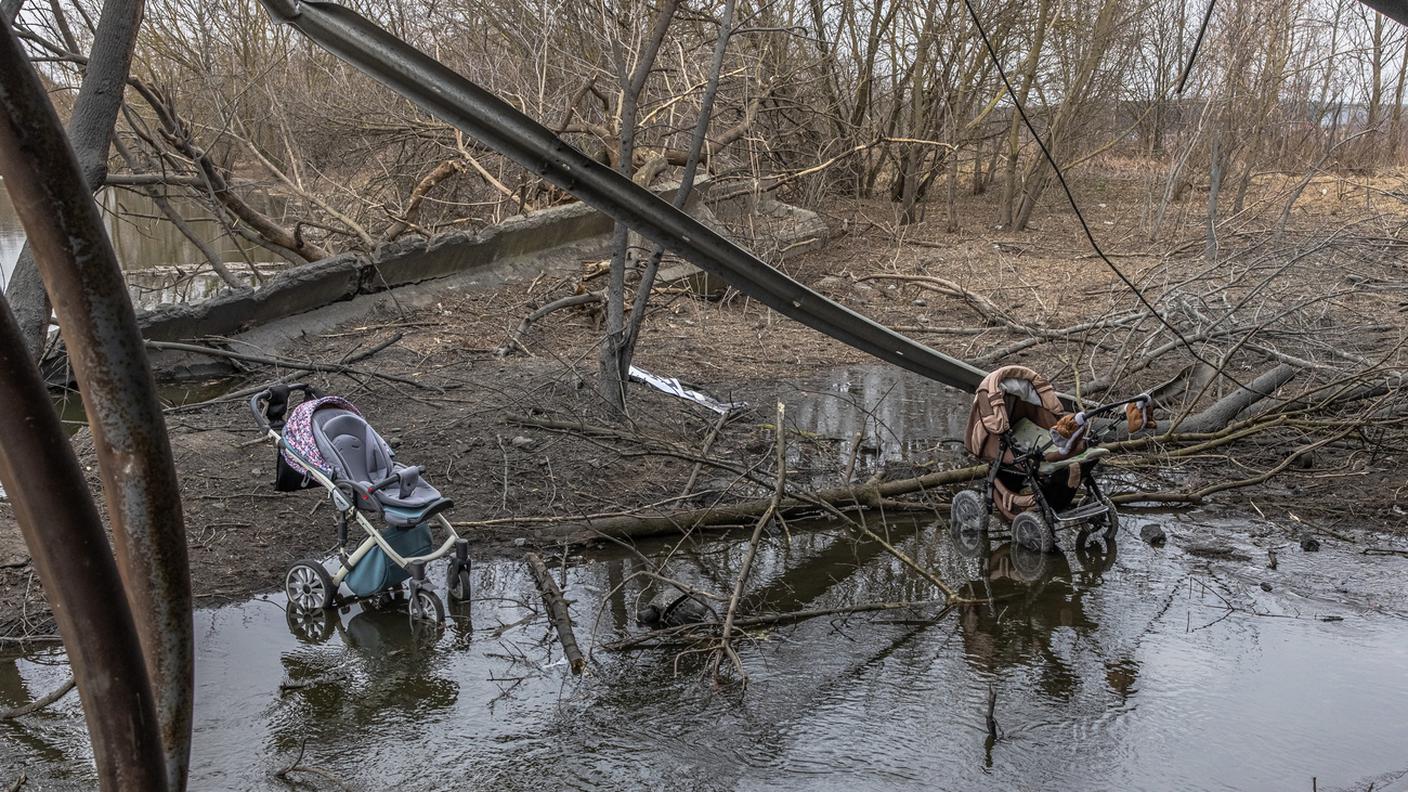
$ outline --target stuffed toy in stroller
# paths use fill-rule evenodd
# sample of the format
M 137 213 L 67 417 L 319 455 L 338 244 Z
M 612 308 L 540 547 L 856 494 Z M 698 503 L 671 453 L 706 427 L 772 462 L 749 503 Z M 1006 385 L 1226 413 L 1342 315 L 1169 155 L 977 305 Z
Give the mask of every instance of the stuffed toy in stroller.
M 450 555 L 446 585 L 452 600 L 467 601 L 470 595 L 468 543 L 456 533 L 444 514 L 454 504 L 423 478 L 424 468 L 399 463 L 393 450 L 347 399 L 321 395 L 308 385 L 277 385 L 263 389 L 248 402 L 257 422 L 277 449 L 275 488 L 284 492 L 319 486 L 325 490 L 337 517 L 337 571 L 331 572 L 316 558 L 293 563 L 284 577 L 290 607 L 307 611 L 337 607 L 345 603 L 397 591 L 408 581 L 411 620 L 444 621 L 444 604 L 426 582 L 427 565 Z M 348 525 L 356 523 L 367 536 L 349 551 Z M 437 547 L 431 525 L 438 527 L 446 538 Z M 300 402 L 289 410 L 290 396 L 300 394 Z M 384 529 L 374 526 L 369 517 L 385 524 Z

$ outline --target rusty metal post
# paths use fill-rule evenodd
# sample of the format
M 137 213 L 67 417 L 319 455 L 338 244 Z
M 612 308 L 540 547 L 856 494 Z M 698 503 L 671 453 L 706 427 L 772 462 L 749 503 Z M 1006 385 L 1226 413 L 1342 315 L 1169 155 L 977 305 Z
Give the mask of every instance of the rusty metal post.
M 146 663 L 164 747 L 167 785 L 172 790 L 183 790 L 189 756 L 193 670 L 191 593 L 180 495 L 162 411 L 125 282 L 60 120 L 6 20 L 0 20 L 0 171 L 35 255 L 45 287 L 52 301 L 88 415 L 115 542 L 116 557 Z M 30 488 L 52 485 L 40 480 L 24 482 Z M 49 586 L 64 586 L 68 580 L 45 580 Z
M 133 620 L 96 506 L 88 494 L 86 481 L 6 301 L 0 296 L 0 478 L 11 501 L 64 642 L 80 694 L 102 790 L 165 790 L 166 772 L 151 690 Z

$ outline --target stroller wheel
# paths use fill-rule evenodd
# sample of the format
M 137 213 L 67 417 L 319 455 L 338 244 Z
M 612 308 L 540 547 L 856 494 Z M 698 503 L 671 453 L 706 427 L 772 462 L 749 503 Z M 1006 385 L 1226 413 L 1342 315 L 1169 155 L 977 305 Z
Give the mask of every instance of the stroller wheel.
M 1114 539 L 1118 532 L 1119 526 L 1119 515 L 1113 503 L 1107 497 L 1101 497 L 1101 502 L 1106 506 L 1108 510 L 1106 514 L 1095 518 L 1090 522 L 1098 528 L 1103 528 L 1103 537 L 1108 540 Z
M 451 602 L 468 602 L 471 597 L 471 582 L 468 568 L 456 562 L 451 562 L 447 574 L 447 591 Z
M 286 575 L 285 588 L 290 606 L 304 610 L 318 610 L 332 607 L 336 592 L 336 588 L 326 570 L 317 560 L 305 560 L 296 563 L 290 567 Z
M 1039 514 L 1033 511 L 1027 511 L 1019 514 L 1012 520 L 1012 534 L 1014 542 L 1021 547 L 1034 552 L 1045 553 L 1053 552 L 1055 548 L 1055 542 L 1054 531 L 1044 521 Z
M 955 546 L 962 556 L 970 558 L 980 557 L 987 548 L 986 529 L 989 517 L 979 494 L 971 490 L 964 490 L 955 494 L 951 505 L 950 516 L 950 527 Z
M 438 624 L 443 622 L 445 618 L 445 612 L 443 602 L 434 592 L 426 588 L 417 588 L 413 595 L 409 606 L 410 616 L 413 623 L 425 621 Z

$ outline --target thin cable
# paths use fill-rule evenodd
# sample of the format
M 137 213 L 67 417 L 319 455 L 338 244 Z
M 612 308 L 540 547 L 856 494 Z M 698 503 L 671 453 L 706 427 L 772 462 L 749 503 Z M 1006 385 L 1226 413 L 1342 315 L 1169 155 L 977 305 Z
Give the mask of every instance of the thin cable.
M 1216 5 L 1216 0 L 1210 0 L 1201 24 L 1190 55 L 1180 77 L 1176 92 L 1177 96 L 1182 96 L 1188 79 L 1192 70 Z
M 996 52 L 970 0 L 963 0 L 964 5 L 1023 123 L 1036 142 L 1047 162 L 1051 165 L 1069 203 L 1093 251 L 1136 297 L 1152 316 L 1171 332 L 1196 360 L 1222 373 L 1222 367 L 1214 364 L 1199 354 L 1185 336 L 1161 314 L 1134 283 L 1102 250 L 1081 211 L 1062 170 L 1028 116 L 1023 104 L 1018 97 Z

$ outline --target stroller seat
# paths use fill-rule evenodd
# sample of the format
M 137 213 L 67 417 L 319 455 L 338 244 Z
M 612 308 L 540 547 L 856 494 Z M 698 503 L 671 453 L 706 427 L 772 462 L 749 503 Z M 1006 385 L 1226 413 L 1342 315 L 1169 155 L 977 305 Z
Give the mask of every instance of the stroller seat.
M 399 482 L 371 493 L 383 512 L 389 525 L 413 526 L 452 506 L 452 502 L 421 477 L 418 469 L 396 462 L 391 448 L 360 415 L 347 409 L 323 407 L 312 413 L 313 436 L 324 459 L 333 466 L 338 477 L 359 486 L 363 491 L 394 475 L 399 476 Z
M 1022 418 L 1012 425 L 1012 434 L 1015 445 L 1014 451 L 1019 455 L 1050 444 L 1049 432 L 1030 419 Z M 1109 450 L 1101 447 L 1087 448 L 1082 452 L 1063 459 L 1041 463 L 1037 471 L 1043 476 L 1067 469 L 1073 465 L 1085 464 L 1107 455 Z

